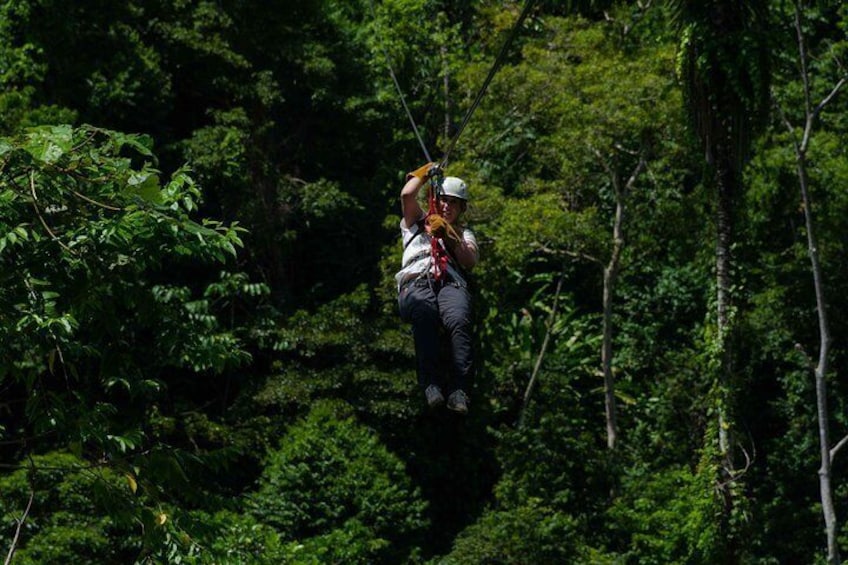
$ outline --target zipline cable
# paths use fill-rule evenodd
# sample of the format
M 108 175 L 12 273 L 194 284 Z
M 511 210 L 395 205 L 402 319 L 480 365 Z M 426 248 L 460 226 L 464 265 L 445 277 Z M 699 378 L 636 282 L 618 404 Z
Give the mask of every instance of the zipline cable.
M 525 4 L 518 18 L 512 27 L 498 54 L 494 63 L 490 69 L 470 108 L 466 113 L 457 132 L 450 141 L 449 146 L 439 164 L 442 169 L 446 166 L 449 156 L 468 123 L 472 115 L 480 103 L 492 79 L 502 64 L 509 47 L 522 24 L 537 0 L 525 0 Z M 400 98 L 403 107 L 411 124 L 416 137 L 428 162 L 433 161 L 420 134 L 411 112 L 407 104 L 398 80 L 394 71 L 391 58 L 385 46 L 381 44 L 382 49 L 390 75 Z M 376 15 L 373 0 L 368 0 L 372 18 L 376 23 Z
M 444 168 L 455 145 L 481 100 L 489 84 L 501 65 L 508 48 L 536 0 L 526 0 L 525 5 L 519 17 L 513 26 L 483 84 L 479 90 L 475 99 L 465 116 L 457 132 L 452 139 L 440 163 L 440 167 Z
M 415 135 L 428 162 L 433 162 L 433 161 L 419 132 L 416 124 L 407 104 L 403 93 L 395 74 L 390 56 L 385 46 L 381 43 L 381 48 L 383 52 L 389 72 L 399 96 L 403 107 L 412 126 Z M 372 18 L 376 23 L 377 20 L 374 8 L 373 0 L 369 0 L 369 4 Z

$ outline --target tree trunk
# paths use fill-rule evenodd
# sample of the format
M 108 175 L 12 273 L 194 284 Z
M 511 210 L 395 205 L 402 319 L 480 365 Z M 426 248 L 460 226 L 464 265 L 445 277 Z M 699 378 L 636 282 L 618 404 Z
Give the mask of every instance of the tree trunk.
M 825 523 L 827 542 L 827 561 L 831 564 L 839 564 L 841 560 L 838 545 L 838 523 L 834 506 L 831 476 L 833 457 L 843 442 L 830 450 L 828 401 L 827 397 L 827 379 L 830 337 L 824 288 L 812 215 L 811 201 L 808 188 L 807 153 L 815 120 L 821 111 L 836 95 L 846 82 L 845 78 L 841 79 L 827 96 L 814 109 L 811 100 L 810 84 L 807 66 L 807 56 L 802 24 L 802 13 L 800 4 L 796 1 L 794 23 L 799 50 L 801 77 L 804 88 L 804 99 L 805 121 L 803 136 L 799 143 L 795 137 L 795 130 L 784 116 L 784 122 L 793 138 L 793 146 L 796 158 L 796 168 L 804 210 L 809 255 L 813 279 L 819 328 L 819 356 L 814 370 L 820 451 L 820 467 L 818 472 L 823 516 Z
M 624 228 L 624 218 L 626 207 L 626 199 L 637 179 L 646 166 L 644 152 L 639 155 L 639 160 L 623 187 L 620 173 L 596 151 L 597 156 L 609 175 L 615 197 L 615 213 L 613 223 L 613 238 L 610 259 L 603 272 L 603 320 L 601 361 L 604 380 L 605 408 L 607 435 L 607 445 L 610 450 L 615 450 L 617 441 L 617 413 L 615 397 L 615 380 L 612 363 L 613 353 L 613 322 L 612 318 L 615 289 L 620 269 L 621 255 L 625 245 Z
M 731 398 L 730 390 L 732 385 L 733 360 L 731 340 L 731 310 L 732 306 L 731 285 L 733 226 L 732 216 L 735 176 L 726 158 L 722 156 L 716 160 L 717 201 L 716 275 L 717 291 L 717 335 L 720 367 L 718 378 L 719 391 L 718 424 L 719 449 L 724 462 L 725 469 L 729 474 L 733 468 L 733 460 L 731 447 L 732 441 L 728 408 Z
M 735 173 L 726 155 L 719 150 L 715 165 L 717 192 L 716 228 L 716 245 L 717 329 L 716 344 L 718 365 L 716 406 L 720 465 L 717 493 L 722 501 L 721 523 L 724 530 L 733 531 L 732 519 L 733 511 L 737 503 L 731 485 L 737 478 L 733 453 L 732 409 L 734 402 L 733 357 L 732 342 L 733 323 L 732 270 L 733 206 L 739 175 Z M 738 536 L 732 535 L 726 539 L 724 562 L 735 563 L 738 559 Z
M 803 202 L 808 242 L 808 250 L 814 282 L 820 337 L 818 362 L 814 372 L 820 444 L 820 467 L 818 472 L 823 515 L 825 521 L 828 551 L 828 563 L 838 564 L 840 560 L 837 538 L 837 520 L 833 500 L 831 481 L 831 472 L 832 466 L 829 433 L 829 416 L 827 400 L 827 387 L 826 378 L 828 367 L 827 360 L 830 340 L 823 286 L 816 240 L 813 227 L 811 205 L 808 191 L 805 153 L 801 150 L 797 154 L 797 169 Z
M 602 368 L 604 379 L 606 424 L 607 434 L 607 445 L 610 450 L 615 450 L 617 437 L 617 415 L 615 397 L 615 385 L 612 367 L 612 331 L 613 325 L 612 316 L 614 292 L 620 268 L 620 258 L 624 243 L 622 228 L 624 209 L 623 198 L 619 190 L 616 190 L 616 209 L 613 230 L 613 246 L 610 261 L 604 269 L 603 278 L 603 331 L 602 354 Z

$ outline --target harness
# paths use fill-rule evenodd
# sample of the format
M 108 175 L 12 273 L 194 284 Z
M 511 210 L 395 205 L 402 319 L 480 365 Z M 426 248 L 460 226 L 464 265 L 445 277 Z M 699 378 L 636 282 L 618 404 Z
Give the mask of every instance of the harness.
M 441 283 L 446 276 L 449 254 L 442 238 L 431 236 L 431 255 L 433 266 L 433 276 L 434 282 Z M 441 194 L 443 190 L 442 187 L 443 175 L 440 168 L 437 168 L 428 185 L 428 212 L 425 221 L 432 215 L 438 213 Z
M 461 273 L 465 276 L 465 272 L 460 264 L 447 248 L 443 239 L 430 234 L 430 254 L 432 267 L 427 269 L 428 279 L 435 283 L 442 283 L 447 282 L 448 271 L 447 267 L 450 262 Z M 424 217 L 416 222 L 417 231 L 406 241 L 403 247 L 404 251 L 417 237 L 426 234 L 425 225 L 429 217 L 438 213 L 440 198 L 443 191 L 442 187 L 443 175 L 439 168 L 431 177 L 428 183 L 428 210 Z M 416 255 L 417 259 L 422 255 Z

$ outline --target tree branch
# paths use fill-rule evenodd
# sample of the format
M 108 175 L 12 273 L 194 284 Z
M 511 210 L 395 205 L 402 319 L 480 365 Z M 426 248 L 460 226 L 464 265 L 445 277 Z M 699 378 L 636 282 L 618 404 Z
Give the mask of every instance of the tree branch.
M 525 391 L 518 427 L 522 428 L 524 424 L 526 412 L 533 389 L 541 367 L 542 362 L 549 344 L 557 313 L 558 307 L 558 302 L 565 276 L 563 272 L 558 281 L 554 298 L 553 306 L 546 325 L 546 333 L 539 353 L 536 360 L 532 374 Z
M 625 185 L 624 190 L 625 193 L 629 192 L 632 188 L 636 180 L 640 175 L 643 169 L 646 167 L 647 163 L 644 154 L 639 154 L 639 161 L 634 169 Z
M 540 251 L 557 256 L 562 256 L 562 255 L 577 259 L 581 259 L 599 265 L 603 265 L 603 262 L 599 258 L 580 252 L 552 248 L 542 243 L 535 242 L 530 245 L 535 247 Z
M 725 470 L 729 477 L 727 480 L 717 484 L 717 488 L 720 492 L 729 485 L 741 479 L 745 475 L 752 465 L 753 461 L 753 458 L 743 446 L 739 443 L 739 447 L 745 458 L 745 466 L 741 469 L 729 469 L 725 467 Z
M 839 91 L 848 81 L 848 77 L 842 77 L 837 83 L 828 95 L 817 105 L 812 114 L 814 119 L 818 116 L 825 106 L 837 95 Z
M 116 207 L 101 203 L 86 196 L 74 190 L 70 189 L 70 192 L 79 198 L 83 200 L 92 204 L 111 211 L 122 211 L 122 208 Z
M 32 483 L 32 478 L 30 478 L 30 494 L 29 499 L 23 514 L 20 519 L 16 519 L 17 524 L 15 534 L 13 538 L 7 555 L 5 560 L 4 565 L 10 565 L 19 541 L 22 528 L 27 518 L 33 504 L 35 493 L 34 485 Z M 31 458 L 30 460 L 30 465 L 33 465 Z
M 848 435 L 846 435 L 829 451 L 831 462 L 832 463 L 835 456 L 848 441 Z
M 67 246 L 52 230 L 42 215 L 37 203 L 38 198 L 37 196 L 34 176 L 34 172 L 30 172 L 30 187 L 32 198 L 32 204 L 41 224 L 54 241 L 56 241 L 62 248 L 71 253 L 77 255 L 76 251 Z
M 773 102 L 778 114 L 790 135 L 791 139 L 796 155 L 802 153 L 802 149 L 797 139 L 794 127 L 785 114 L 781 105 L 775 98 Z

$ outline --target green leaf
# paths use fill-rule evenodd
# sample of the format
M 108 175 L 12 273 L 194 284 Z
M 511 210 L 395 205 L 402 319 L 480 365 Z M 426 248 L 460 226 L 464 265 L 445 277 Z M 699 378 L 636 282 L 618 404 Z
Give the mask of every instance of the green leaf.
M 24 149 L 37 160 L 51 164 L 55 163 L 67 152 L 71 150 L 73 146 L 72 126 L 68 125 L 61 125 L 59 126 L 43 126 L 31 129 L 25 139 Z
M 160 189 L 159 175 L 148 171 L 144 171 L 139 173 L 135 173 L 130 176 L 127 181 L 127 185 L 130 193 L 138 196 L 146 201 L 159 204 L 163 201 Z

